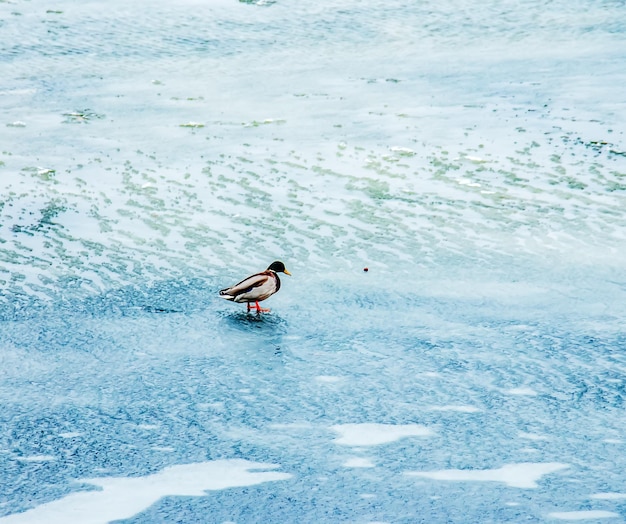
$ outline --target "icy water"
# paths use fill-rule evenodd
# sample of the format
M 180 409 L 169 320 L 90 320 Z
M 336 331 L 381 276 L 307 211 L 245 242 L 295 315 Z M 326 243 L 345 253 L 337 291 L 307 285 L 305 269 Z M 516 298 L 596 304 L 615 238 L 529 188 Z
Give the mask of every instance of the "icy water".
M 623 1 L 483 2 L 317 1 L 38 1 L 0 1 L 0 450 L 0 523 L 379 523 L 626 522 L 626 110 L 626 6 Z M 218 298 L 218 291 L 280 258 L 294 276 L 282 278 L 281 291 L 265 303 L 273 312 L 259 316 Z

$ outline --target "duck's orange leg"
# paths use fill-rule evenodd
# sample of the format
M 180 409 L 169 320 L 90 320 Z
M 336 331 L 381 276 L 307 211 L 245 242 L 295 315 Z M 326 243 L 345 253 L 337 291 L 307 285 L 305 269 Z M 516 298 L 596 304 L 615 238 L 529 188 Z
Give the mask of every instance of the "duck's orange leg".
M 263 308 L 260 306 L 258 301 L 255 301 L 255 305 L 251 307 L 250 303 L 247 303 L 247 310 L 248 312 L 253 309 L 257 311 L 257 313 L 265 312 L 269 312 L 272 310 L 268 308 Z

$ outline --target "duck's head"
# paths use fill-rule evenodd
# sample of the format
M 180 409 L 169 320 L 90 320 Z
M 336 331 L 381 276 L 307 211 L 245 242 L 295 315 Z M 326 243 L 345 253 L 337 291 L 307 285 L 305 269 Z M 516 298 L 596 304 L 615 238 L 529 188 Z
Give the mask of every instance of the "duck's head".
M 270 265 L 267 269 L 276 272 L 280 272 L 285 274 L 291 276 L 291 274 L 286 268 L 283 262 L 279 261 L 276 261 L 271 264 Z

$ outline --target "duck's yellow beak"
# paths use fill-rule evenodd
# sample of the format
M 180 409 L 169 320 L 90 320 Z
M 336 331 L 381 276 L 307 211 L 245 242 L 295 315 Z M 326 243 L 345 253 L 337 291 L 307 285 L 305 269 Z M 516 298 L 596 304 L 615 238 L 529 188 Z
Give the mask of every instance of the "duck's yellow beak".
M 291 276 L 291 274 L 286 268 L 284 271 L 284 274 Z

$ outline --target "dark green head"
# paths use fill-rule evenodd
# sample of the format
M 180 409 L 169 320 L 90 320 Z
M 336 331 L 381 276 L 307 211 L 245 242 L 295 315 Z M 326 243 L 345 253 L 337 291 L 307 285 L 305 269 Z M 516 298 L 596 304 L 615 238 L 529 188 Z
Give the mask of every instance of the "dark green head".
M 291 274 L 286 268 L 283 262 L 279 261 L 275 261 L 266 269 L 276 272 L 281 272 L 287 275 L 291 275 Z

